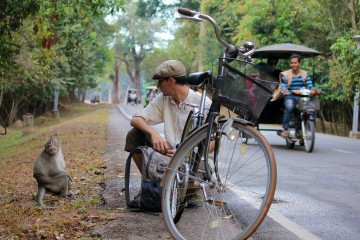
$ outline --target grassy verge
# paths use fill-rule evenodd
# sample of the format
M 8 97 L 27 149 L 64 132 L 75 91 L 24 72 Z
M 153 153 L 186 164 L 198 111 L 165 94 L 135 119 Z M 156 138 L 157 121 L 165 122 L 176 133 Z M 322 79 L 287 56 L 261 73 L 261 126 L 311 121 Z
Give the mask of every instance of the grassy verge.
M 66 110 L 61 116 L 60 120 L 49 119 L 41 125 L 36 124 L 39 119 L 35 120 L 35 128 L 31 134 L 23 135 L 21 130 L 8 129 L 8 135 L 0 136 L 0 188 L 2 192 L 0 196 L 0 239 L 93 239 L 86 235 L 86 229 L 105 220 L 105 215 L 97 206 L 101 203 L 100 186 L 104 180 L 103 173 L 104 160 L 103 154 L 106 143 L 106 133 L 108 117 L 108 106 L 104 105 L 93 106 L 82 104 L 70 106 L 66 106 Z M 44 199 L 45 207 L 38 207 L 33 198 L 37 190 L 36 182 L 32 175 L 34 161 L 41 152 L 44 144 L 52 134 L 57 134 L 58 138 L 62 143 L 62 149 L 67 166 L 67 170 L 73 178 L 72 187 L 75 197 L 68 198 L 46 195 Z

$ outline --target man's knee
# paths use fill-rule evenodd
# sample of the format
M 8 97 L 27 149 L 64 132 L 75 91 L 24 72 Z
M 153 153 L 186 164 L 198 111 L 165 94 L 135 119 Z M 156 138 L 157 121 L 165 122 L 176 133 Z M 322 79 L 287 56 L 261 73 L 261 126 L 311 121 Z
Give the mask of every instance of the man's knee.
M 147 136 L 141 131 L 135 128 L 132 128 L 128 133 L 126 139 L 125 147 L 125 151 L 131 152 L 134 149 L 140 146 L 149 146 L 151 145 L 149 140 Z
M 286 98 L 284 102 L 285 108 L 287 108 L 291 107 L 293 103 L 292 99 L 288 98 L 287 99 Z

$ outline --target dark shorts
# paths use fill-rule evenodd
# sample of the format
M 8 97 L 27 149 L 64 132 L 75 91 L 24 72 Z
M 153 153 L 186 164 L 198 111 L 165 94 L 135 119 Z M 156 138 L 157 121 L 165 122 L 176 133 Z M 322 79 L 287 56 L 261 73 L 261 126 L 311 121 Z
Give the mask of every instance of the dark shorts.
M 134 149 L 141 146 L 152 146 L 152 144 L 150 138 L 145 134 L 139 130 L 135 128 L 132 128 L 128 133 L 126 138 L 125 151 L 130 152 Z

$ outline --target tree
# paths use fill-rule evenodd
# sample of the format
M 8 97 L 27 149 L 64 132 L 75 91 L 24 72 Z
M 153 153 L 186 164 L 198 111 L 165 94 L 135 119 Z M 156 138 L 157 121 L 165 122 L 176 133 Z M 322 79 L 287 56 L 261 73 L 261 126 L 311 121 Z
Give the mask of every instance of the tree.
M 101 0 L 94 2 L 85 0 L 65 1 L 33 1 L 29 0 L 21 1 L 1 1 L 0 22 L 0 47 L 2 52 L 0 62 L 0 109 L 1 107 L 0 118 L 9 120 L 7 124 L 11 124 L 15 118 L 19 117 L 26 112 L 30 112 L 34 114 L 40 114 L 48 110 L 49 104 L 56 84 L 64 95 L 68 92 L 73 93 L 76 88 L 81 89 L 95 86 L 95 76 L 101 72 L 109 58 L 106 49 L 106 38 L 102 37 L 108 27 L 102 18 L 107 14 L 112 13 L 122 7 L 122 2 L 111 0 Z M 100 29 L 102 34 L 98 34 Z
M 326 119 L 334 122 L 347 124 L 344 119 L 352 119 L 348 111 L 355 88 L 359 74 L 356 67 L 358 63 L 358 53 L 350 36 L 358 34 L 360 9 L 358 0 L 313 0 L 298 2 L 287 0 L 256 0 L 227 1 L 201 0 L 198 9 L 213 17 L 218 23 L 225 39 L 238 45 L 247 40 L 252 40 L 257 48 L 267 45 L 290 42 L 312 47 L 320 51 L 323 56 L 312 59 L 306 59 L 303 66 L 312 72 L 316 84 L 325 90 L 322 96 L 322 104 Z M 179 50 L 188 47 L 182 52 L 192 56 L 182 56 L 183 59 L 188 59 L 193 62 L 197 62 L 195 58 L 202 46 L 207 45 L 198 41 L 200 31 L 197 27 L 189 28 L 187 23 L 177 30 L 174 41 L 170 45 L 170 49 L 174 46 L 179 46 Z M 205 49 L 203 56 L 203 64 L 208 68 L 205 62 L 212 58 L 207 54 L 217 52 L 214 47 L 209 51 Z M 178 45 L 178 36 L 184 41 L 184 46 Z M 186 33 L 191 37 L 185 39 Z M 344 103 L 347 107 L 341 107 Z M 197 52 L 193 52 L 195 48 Z
M 0 59 L 0 85 L 5 84 L 5 80 L 8 76 L 6 70 L 10 69 L 11 65 L 14 64 L 14 58 L 19 52 L 22 46 L 17 43 L 14 39 L 14 32 L 18 31 L 25 23 L 29 24 L 28 18 L 33 18 L 38 12 L 40 8 L 39 2 L 35 0 L 19 0 L 9 1 L 1 0 L 0 3 L 1 7 L 0 14 L 0 50 L 1 54 Z
M 139 6 L 142 6 L 142 1 L 140 1 L 138 6 L 135 1 L 131 1 L 126 4 L 126 11 L 121 12 L 118 18 L 116 25 L 119 30 L 116 34 L 116 40 L 114 48 L 115 59 L 119 60 L 124 63 L 125 69 L 131 81 L 133 86 L 137 89 L 138 99 L 140 99 L 141 66 L 141 64 L 147 54 L 153 47 L 156 41 L 156 33 L 159 33 L 163 24 L 162 19 L 152 16 L 157 12 L 153 10 L 142 16 L 138 16 L 139 10 Z

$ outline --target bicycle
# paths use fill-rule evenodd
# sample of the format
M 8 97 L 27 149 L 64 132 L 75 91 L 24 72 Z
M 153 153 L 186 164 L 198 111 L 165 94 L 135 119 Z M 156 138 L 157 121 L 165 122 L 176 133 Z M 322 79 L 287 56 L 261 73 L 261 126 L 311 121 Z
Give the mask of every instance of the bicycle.
M 254 52 L 252 44 L 247 42 L 242 49 L 238 50 L 235 46 L 228 43 L 221 38 L 218 26 L 214 20 L 208 15 L 180 7 L 177 11 L 188 19 L 199 21 L 206 20 L 212 24 L 217 39 L 225 48 L 219 60 L 219 71 L 215 82 L 211 72 L 204 72 L 189 74 L 188 79 L 189 84 L 201 85 L 202 97 L 198 112 L 190 114 L 183 133 L 183 140 L 166 169 L 162 183 L 163 188 L 162 197 L 162 210 L 166 225 L 172 237 L 176 239 L 245 239 L 251 236 L 262 222 L 271 206 L 276 186 L 276 166 L 275 157 L 270 145 L 261 133 L 256 129 L 251 121 L 258 117 L 278 84 L 278 80 L 271 81 L 255 78 L 252 73 L 263 70 L 257 67 L 249 61 L 249 56 Z M 204 116 L 204 101 L 207 91 L 207 85 L 214 85 L 212 103 L 205 121 Z M 220 106 L 225 106 L 240 117 L 234 118 L 226 118 L 220 115 Z M 255 90 L 257 94 L 250 94 Z

